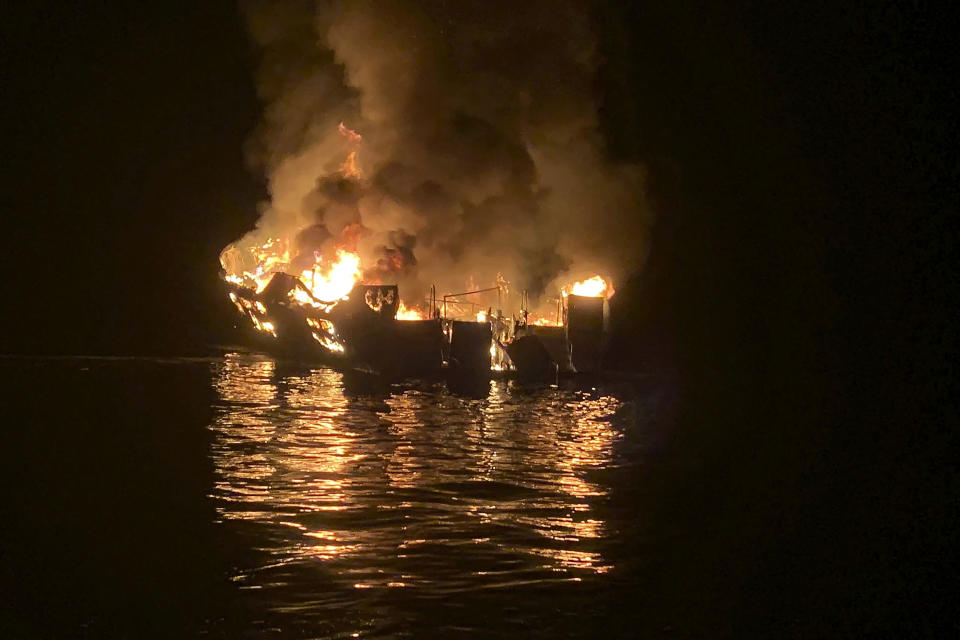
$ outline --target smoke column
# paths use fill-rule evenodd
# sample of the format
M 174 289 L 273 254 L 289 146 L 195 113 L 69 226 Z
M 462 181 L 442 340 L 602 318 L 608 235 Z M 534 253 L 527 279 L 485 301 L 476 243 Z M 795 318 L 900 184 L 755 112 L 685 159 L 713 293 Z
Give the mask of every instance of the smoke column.
M 600 62 L 589 4 L 553 0 L 540 2 L 363 0 L 339 3 L 255 2 L 242 5 L 251 33 L 262 54 L 257 84 L 265 109 L 262 125 L 247 147 L 250 160 L 267 175 L 270 195 L 256 228 L 234 245 L 240 248 L 259 245 L 272 237 L 290 237 L 297 260 L 308 266 L 317 255 L 328 255 L 346 244 L 358 253 L 370 278 L 399 284 L 404 297 L 415 301 L 434 283 L 440 292 L 492 285 L 501 273 L 514 293 L 526 289 L 534 299 L 546 292 L 554 296 L 561 285 L 599 272 L 617 280 L 638 267 L 649 218 L 640 166 L 616 164 L 607 159 L 598 125 L 599 100 L 595 76 Z

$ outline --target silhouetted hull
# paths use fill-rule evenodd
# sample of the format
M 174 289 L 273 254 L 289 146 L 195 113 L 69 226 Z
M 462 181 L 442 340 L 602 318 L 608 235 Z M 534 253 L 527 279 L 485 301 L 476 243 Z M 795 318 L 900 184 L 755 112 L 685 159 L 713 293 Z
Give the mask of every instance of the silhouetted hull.
M 270 353 L 287 360 L 305 363 L 323 364 L 339 370 L 379 376 L 393 377 L 441 375 L 443 370 L 444 335 L 440 319 L 404 321 L 395 319 L 399 298 L 395 286 L 358 285 L 346 299 L 330 303 L 317 302 L 317 308 L 312 308 L 290 303 L 289 292 L 299 286 L 297 279 L 278 273 L 261 294 L 227 284 L 236 305 L 251 319 L 251 342 Z M 263 331 L 264 322 L 269 322 L 273 331 Z M 253 330 L 259 324 L 261 330 Z
M 278 273 L 260 294 L 228 284 L 234 302 L 258 329 L 254 342 L 261 348 L 289 361 L 322 364 L 341 370 L 392 378 L 415 377 L 449 377 L 458 385 L 471 385 L 476 381 L 510 374 L 522 379 L 543 380 L 578 373 L 600 373 L 605 319 L 604 301 L 599 298 L 569 297 L 567 325 L 562 327 L 527 325 L 514 335 L 499 333 L 495 347 L 490 322 L 449 321 L 437 319 L 402 321 L 395 318 L 399 302 L 399 294 L 395 285 L 357 285 L 344 299 L 328 303 L 311 298 L 308 304 L 294 303 L 291 294 L 304 287 L 296 278 Z M 491 371 L 492 350 L 499 366 L 506 363 L 508 371 Z M 509 362 L 501 354 L 506 351 Z

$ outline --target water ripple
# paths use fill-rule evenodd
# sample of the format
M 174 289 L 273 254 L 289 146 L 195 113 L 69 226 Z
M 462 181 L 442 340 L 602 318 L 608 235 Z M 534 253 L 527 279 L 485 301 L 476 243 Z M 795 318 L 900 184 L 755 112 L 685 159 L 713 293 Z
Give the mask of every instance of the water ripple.
M 601 508 L 609 492 L 595 472 L 617 466 L 617 442 L 634 422 L 629 399 L 593 390 L 566 390 L 551 386 L 528 388 L 493 380 L 486 398 L 465 398 L 450 393 L 443 384 L 415 384 L 378 394 L 350 393 L 341 374 L 325 369 L 280 372 L 277 362 L 262 356 L 231 354 L 215 366 L 215 386 L 219 398 L 212 450 L 217 477 L 213 495 L 220 521 L 245 547 L 258 550 L 254 560 L 237 567 L 231 579 L 248 595 L 250 608 L 304 622 L 326 611 L 353 611 L 329 629 L 333 636 L 355 628 L 366 634 L 392 634 L 390 627 L 371 627 L 369 610 L 398 589 L 419 598 L 435 599 L 500 589 L 590 581 L 616 567 L 604 550 L 611 531 Z

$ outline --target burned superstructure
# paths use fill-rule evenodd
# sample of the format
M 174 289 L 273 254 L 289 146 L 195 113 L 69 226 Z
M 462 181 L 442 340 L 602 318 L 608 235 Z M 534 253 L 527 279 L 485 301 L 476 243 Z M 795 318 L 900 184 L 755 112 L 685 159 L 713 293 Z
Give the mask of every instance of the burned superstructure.
M 432 290 L 427 311 L 411 311 L 403 306 L 397 285 L 355 284 L 348 294 L 330 302 L 317 298 L 300 278 L 283 272 L 273 273 L 260 292 L 225 279 L 229 297 L 259 337 L 258 345 L 283 357 L 389 376 L 428 376 L 446 371 L 485 376 L 495 372 L 540 378 L 601 370 L 607 311 L 606 297 L 569 294 L 558 299 L 557 321 L 531 320 L 524 295 L 520 314 L 511 317 L 470 300 L 471 296 L 497 291 L 499 305 L 501 286 L 438 297 Z

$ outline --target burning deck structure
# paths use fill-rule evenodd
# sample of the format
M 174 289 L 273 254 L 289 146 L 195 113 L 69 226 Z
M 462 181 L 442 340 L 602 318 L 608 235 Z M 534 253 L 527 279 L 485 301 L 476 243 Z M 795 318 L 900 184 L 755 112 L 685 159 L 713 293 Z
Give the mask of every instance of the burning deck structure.
M 558 297 L 555 317 L 536 316 L 527 309 L 527 295 L 522 295 L 519 315 L 505 315 L 500 307 L 507 286 L 499 279 L 496 286 L 438 297 L 433 287 L 425 308 L 404 306 L 397 285 L 354 283 L 349 291 L 333 300 L 321 300 L 301 278 L 278 270 L 262 280 L 259 289 L 237 279 L 224 278 L 230 300 L 258 337 L 257 345 L 282 357 L 393 377 L 429 376 L 447 372 L 473 376 L 510 375 L 532 378 L 550 378 L 559 375 L 600 371 L 608 316 L 607 293 L 613 289 L 604 281 L 585 287 L 578 283 Z M 497 294 L 497 309 L 477 302 L 483 294 L 490 296 Z

